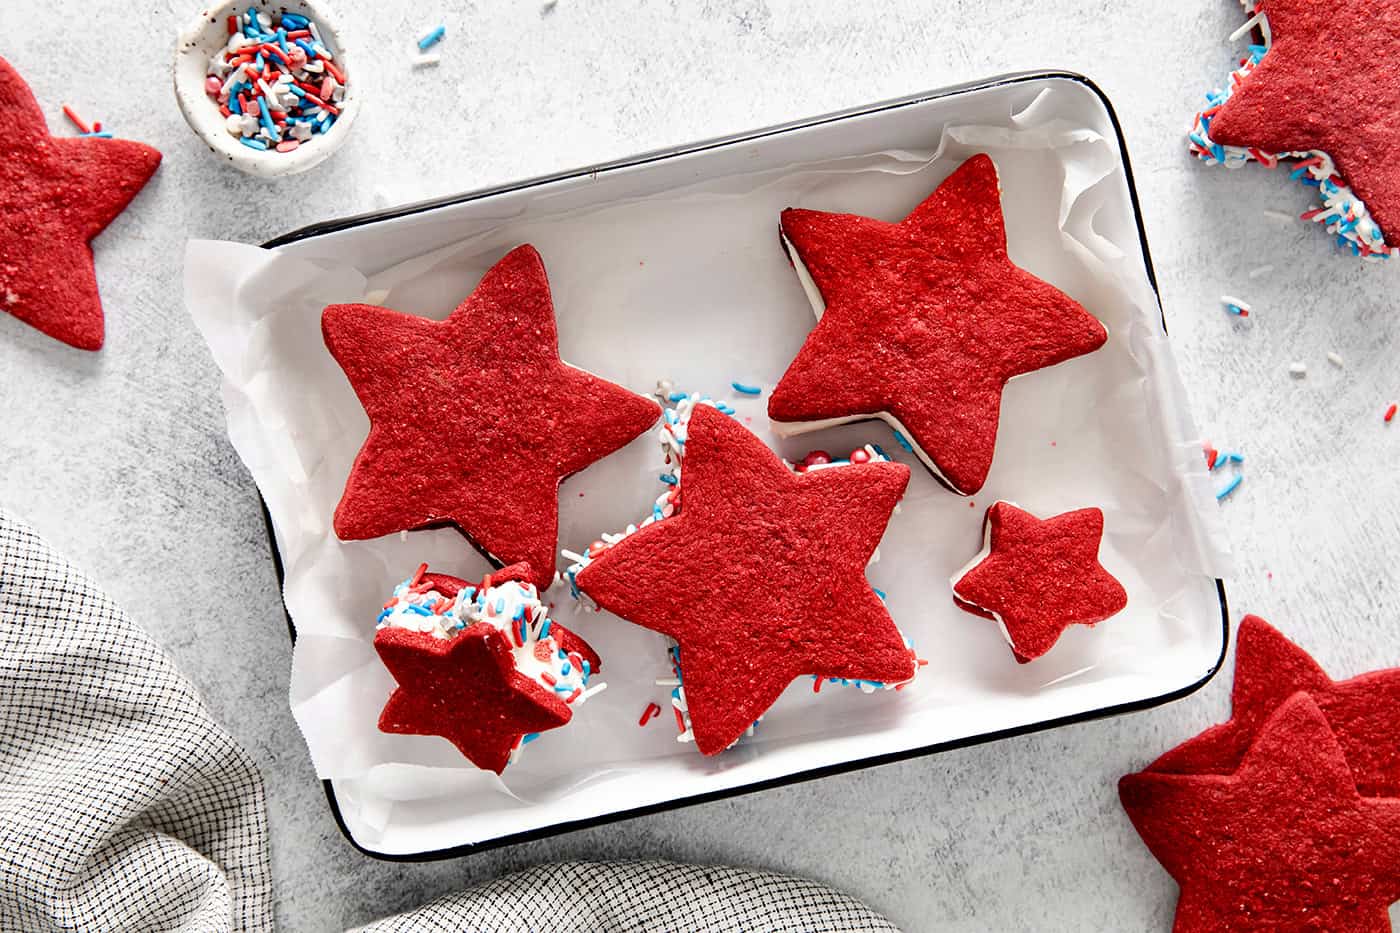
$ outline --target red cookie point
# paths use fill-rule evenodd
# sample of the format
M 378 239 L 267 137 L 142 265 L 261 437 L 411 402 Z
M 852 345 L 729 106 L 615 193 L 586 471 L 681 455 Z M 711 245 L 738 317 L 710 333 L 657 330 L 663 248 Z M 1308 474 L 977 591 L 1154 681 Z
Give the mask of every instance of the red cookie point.
M 101 348 L 104 338 L 104 323 L 90 242 L 124 209 L 154 173 L 162 157 L 156 149 L 133 141 L 97 138 L 56 138 L 49 135 L 44 116 L 26 83 L 4 59 L 0 57 L 0 310 L 67 344 L 89 351 Z
M 1042 520 L 1008 502 L 998 501 L 988 509 L 985 520 L 991 548 L 984 558 L 952 583 L 955 604 L 982 617 L 1000 618 L 1018 661 L 1025 663 L 1046 654 L 1071 624 L 1094 625 L 1124 609 L 1128 596 L 1120 583 L 1099 564 L 1098 553 L 1103 531 L 1103 513 L 1097 508 L 1082 509 Z
M 803 674 L 898 683 L 914 676 L 914 658 L 865 576 L 865 568 L 908 481 L 908 468 L 896 463 L 872 463 L 794 474 L 751 431 L 709 406 L 696 406 L 689 423 L 682 482 L 684 507 L 675 517 L 647 526 L 603 552 L 578 574 L 577 584 L 602 607 L 637 624 L 672 637 L 680 644 L 685 691 L 697 748 L 708 756 L 724 750 L 767 710 L 791 681 Z
M 1389 931 L 1388 906 L 1400 896 L 1400 799 L 1363 799 L 1357 792 L 1343 751 L 1318 707 L 1307 694 L 1296 694 L 1266 721 L 1235 772 L 1227 775 L 1186 775 L 1145 772 L 1124 777 L 1119 784 L 1121 802 L 1146 845 L 1182 888 L 1173 929 L 1178 933 L 1214 931 Z
M 1318 150 L 1327 153 L 1390 241 L 1400 238 L 1400 125 L 1394 118 L 1400 111 L 1400 82 L 1396 82 L 1400 50 L 1400 2 L 1369 0 L 1262 0 L 1259 7 L 1267 14 L 1273 44 L 1258 66 L 1241 82 L 1210 123 L 1211 139 L 1225 145 L 1257 148 L 1272 153 Z
M 524 735 L 556 728 L 570 721 L 571 711 L 563 700 L 516 670 L 508 638 L 488 623 L 480 622 L 451 639 L 438 639 L 429 634 L 394 628 L 381 629 L 375 634 L 375 648 L 398 684 L 381 714 L 378 727 L 384 732 L 440 736 L 449 740 L 476 766 L 500 774 L 508 763 L 511 752 Z
M 854 215 L 790 209 L 782 213 L 781 229 L 813 279 L 827 307 L 769 399 L 768 416 L 781 424 L 892 413 L 953 489 L 966 494 L 982 488 L 993 458 L 1003 387 L 1009 379 L 1096 350 L 1108 340 L 1105 328 L 1076 302 L 1052 286 L 1014 265 L 1008 257 L 997 175 L 992 159 L 982 154 L 969 159 L 903 221 L 892 224 Z
M 1343 681 L 1333 681 L 1307 654 L 1258 616 L 1245 616 L 1238 630 L 1231 719 L 1172 749 L 1150 765 L 1148 771 L 1167 773 L 1228 773 L 1236 768 L 1267 718 L 1295 693 L 1307 692 L 1321 709 L 1345 754 L 1360 793 L 1367 796 L 1400 797 L 1400 748 L 1395 739 L 1400 717 L 1400 669 L 1376 671 Z
M 405 530 L 453 524 L 492 559 L 502 563 L 528 562 L 535 571 L 532 582 L 543 590 L 553 579 L 558 531 L 558 488 L 563 479 L 626 445 L 655 422 L 660 409 L 653 401 L 560 361 L 553 307 L 543 262 L 532 246 L 515 248 L 489 271 L 473 293 L 445 320 L 440 322 L 371 305 L 331 305 L 323 313 L 323 333 L 327 347 L 345 371 L 372 424 L 355 462 L 335 514 L 335 531 L 344 541 L 373 538 Z

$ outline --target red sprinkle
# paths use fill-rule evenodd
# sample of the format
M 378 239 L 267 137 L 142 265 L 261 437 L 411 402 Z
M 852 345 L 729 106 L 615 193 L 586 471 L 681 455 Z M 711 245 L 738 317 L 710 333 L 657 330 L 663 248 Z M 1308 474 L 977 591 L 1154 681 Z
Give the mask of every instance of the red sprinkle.
M 557 682 L 556 678 L 547 671 L 540 671 L 540 679 L 551 686 L 554 686 Z
M 344 74 L 334 63 L 327 59 L 321 59 L 327 71 L 336 79 L 339 84 L 346 85 L 346 79 Z
M 231 35 L 235 34 L 238 30 L 237 21 L 237 15 L 231 15 L 227 17 L 226 22 L 228 34 Z
M 683 734 L 686 730 L 683 717 L 679 709 L 678 709 L 673 706 L 673 714 L 674 712 L 679 734 Z
M 661 710 L 660 706 L 651 701 L 646 707 L 638 723 L 639 726 L 644 726 L 653 718 L 660 715 Z
M 1392 403 L 1386 411 L 1384 418 L 1385 422 L 1389 423 L 1393 420 L 1397 413 L 1398 404 Z
M 813 692 L 818 694 L 820 691 L 823 680 L 824 679 L 819 676 L 814 679 Z
M 422 579 L 428 568 L 428 564 L 425 561 L 418 566 L 410 585 L 417 585 Z
M 68 105 L 63 105 L 62 111 L 67 118 L 83 133 L 88 133 L 92 131 L 82 122 Z

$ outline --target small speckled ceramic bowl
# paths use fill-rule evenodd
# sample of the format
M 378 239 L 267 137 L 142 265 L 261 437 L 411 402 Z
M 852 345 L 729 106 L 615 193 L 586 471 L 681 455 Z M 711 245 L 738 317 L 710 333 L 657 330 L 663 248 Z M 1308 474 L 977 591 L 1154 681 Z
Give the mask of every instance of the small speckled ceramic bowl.
M 335 152 L 348 137 L 360 107 L 359 88 L 353 57 L 347 48 L 344 33 L 324 3 L 307 0 L 236 0 L 208 5 L 179 35 L 174 62 L 174 86 L 177 100 L 186 121 L 215 154 L 244 172 L 267 178 L 296 174 L 314 167 Z M 316 135 L 291 152 L 260 151 L 240 143 L 226 128 L 226 120 L 205 90 L 208 62 L 228 41 L 227 17 L 245 13 L 251 6 L 259 12 L 300 14 L 316 22 L 321 34 L 347 78 L 340 114 L 328 131 Z

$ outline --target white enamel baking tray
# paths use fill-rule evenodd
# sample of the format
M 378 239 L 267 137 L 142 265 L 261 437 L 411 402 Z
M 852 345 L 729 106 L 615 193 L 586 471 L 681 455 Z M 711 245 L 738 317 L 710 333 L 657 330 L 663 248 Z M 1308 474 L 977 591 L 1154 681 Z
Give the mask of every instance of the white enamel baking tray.
M 765 440 L 791 458 L 817 446 L 840 451 L 873 440 L 914 467 L 910 491 L 869 573 L 873 584 L 889 591 L 892 615 L 931 663 L 914 689 L 873 697 L 831 688 L 815 698 L 805 678 L 787 692 L 752 739 L 713 760 L 675 742 L 666 718 L 640 730 L 636 719 L 648 701 L 666 702 L 661 639 L 605 615 L 578 612 L 565 592 L 554 591 L 560 618 L 599 647 L 610 689 L 580 710 L 552 748 L 543 736 L 498 783 L 441 754 L 430 737 L 403 737 L 361 755 L 373 766 L 349 772 L 325 738 L 330 705 L 297 710 L 337 820 L 349 840 L 367 854 L 388 859 L 431 859 L 1161 704 L 1193 692 L 1214 676 L 1224 656 L 1229 628 L 1218 553 L 1210 546 L 1214 503 L 1171 357 L 1122 134 L 1107 97 L 1082 75 L 1042 72 L 1001 77 L 437 201 L 309 226 L 264 245 L 280 256 L 355 271 L 367 282 L 418 263 L 419 277 L 393 286 L 386 304 L 426 314 L 444 315 L 509 246 L 528 240 L 541 248 L 554 288 L 564 358 L 644 392 L 659 377 L 731 401 Z M 812 325 L 811 310 L 777 242 L 777 211 L 794 205 L 899 219 L 972 151 L 991 151 L 1001 169 L 1012 259 L 1074 295 L 1110 327 L 1111 342 L 1097 354 L 1013 382 L 1006 394 L 997 459 L 986 488 L 970 502 L 945 491 L 874 422 L 778 442 L 766 429 L 762 404 L 727 392 L 731 379 L 772 386 Z M 1046 659 L 1018 666 L 994 626 L 953 608 L 946 578 L 979 549 L 983 509 L 997 497 L 1045 514 L 1100 503 L 1109 517 L 1102 560 L 1129 588 L 1129 610 L 1095 629 L 1072 629 Z M 645 513 L 656 490 L 647 481 L 659 465 L 651 435 L 563 485 L 560 546 L 575 548 Z M 457 548 L 461 560 L 439 569 L 471 576 L 486 565 L 448 530 L 373 543 L 385 569 L 342 612 L 391 587 L 425 552 Z M 320 571 L 284 538 L 298 521 L 230 410 L 231 434 L 268 500 L 279 575 L 312 579 Z M 383 671 L 370 672 L 371 610 L 347 671 L 377 678 L 369 692 L 388 690 Z M 289 621 L 300 652 L 323 652 L 311 618 L 300 618 L 288 584 Z M 363 710 L 345 728 L 345 743 L 378 741 Z M 299 653 L 293 676 L 293 700 L 306 692 L 297 671 L 336 662 Z M 343 473 L 307 494 L 308 500 L 333 505 Z M 358 423 L 336 450 L 349 458 L 364 435 Z M 287 374 L 283 396 L 322 391 Z M 211 337 L 227 380 L 239 378 Z M 383 696 L 359 697 L 371 714 Z

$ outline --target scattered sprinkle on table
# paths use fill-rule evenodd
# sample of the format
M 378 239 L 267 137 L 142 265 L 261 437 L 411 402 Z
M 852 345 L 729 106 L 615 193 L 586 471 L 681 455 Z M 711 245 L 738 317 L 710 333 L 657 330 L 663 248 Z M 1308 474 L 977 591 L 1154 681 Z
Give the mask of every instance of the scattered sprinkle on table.
M 762 391 L 761 387 L 750 385 L 738 381 L 734 381 L 730 383 L 734 390 L 745 395 L 755 396 L 760 395 Z
M 112 134 L 103 130 L 102 122 L 94 122 L 89 126 L 79 118 L 70 106 L 62 105 L 62 111 L 65 116 L 79 131 L 80 137 L 113 138 Z
M 1232 494 L 1241 484 L 1243 480 L 1243 474 L 1235 474 L 1225 486 L 1216 492 L 1215 496 L 1218 502 L 1223 500 Z
M 1227 311 L 1233 315 L 1243 317 L 1248 317 L 1253 309 L 1250 305 L 1240 299 L 1227 295 L 1222 297 L 1221 300 Z
M 1329 363 L 1339 368 L 1344 367 L 1344 361 L 1340 354 L 1335 351 L 1329 351 L 1326 356 Z
M 1249 279 L 1254 280 L 1267 275 L 1273 272 L 1275 267 L 1272 265 L 1264 265 L 1251 270 L 1248 274 Z
M 638 722 L 638 726 L 645 726 L 651 719 L 659 716 L 661 712 L 661 707 L 654 702 L 650 702 L 643 712 Z
M 420 51 L 425 51 L 438 43 L 444 38 L 446 30 L 444 25 L 439 25 L 418 39 L 417 45 Z
M 1307 371 L 1307 367 L 1305 363 L 1299 361 L 1293 363 L 1288 367 L 1288 371 L 1291 376 L 1297 379 L 1305 378 Z
M 225 118 L 226 131 L 247 147 L 264 151 L 290 152 L 329 130 L 340 115 L 348 80 L 324 41 L 317 22 L 296 14 L 259 12 L 252 6 L 244 13 L 227 17 L 228 41 L 210 60 L 205 90 Z
M 435 66 L 441 63 L 441 56 L 437 54 L 421 54 L 414 57 L 412 64 L 412 68 L 422 68 Z
M 1392 422 L 1396 415 L 1398 404 L 1392 403 L 1387 409 L 1384 416 L 1384 421 L 1388 424 Z

